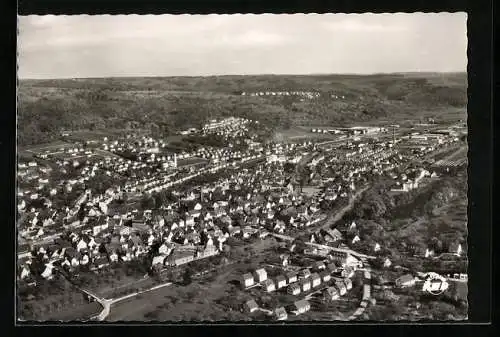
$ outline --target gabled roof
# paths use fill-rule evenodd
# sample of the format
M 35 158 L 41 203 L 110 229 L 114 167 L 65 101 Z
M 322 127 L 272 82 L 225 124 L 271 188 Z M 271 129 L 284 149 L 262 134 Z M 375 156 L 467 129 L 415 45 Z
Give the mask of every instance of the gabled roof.
M 312 278 L 310 279 L 320 279 L 320 275 L 317 273 L 312 273 L 310 277 Z
M 338 293 L 337 289 L 336 289 L 333 287 L 328 287 L 325 291 L 331 295 L 334 295 Z
M 253 279 L 253 275 L 250 273 L 246 273 L 241 276 L 245 279 Z
M 300 300 L 295 302 L 294 303 L 295 307 L 297 308 L 301 308 L 305 307 L 310 306 L 309 302 L 306 300 Z
M 251 299 L 253 300 L 249 300 L 245 303 L 248 308 L 258 308 L 258 305 L 255 300 Z
M 285 276 L 280 274 L 281 275 L 276 276 L 276 282 L 282 281 L 286 281 L 286 277 Z
M 406 274 L 402 276 L 397 279 L 397 282 L 405 283 L 406 282 L 410 282 L 414 280 L 414 276 L 410 274 Z

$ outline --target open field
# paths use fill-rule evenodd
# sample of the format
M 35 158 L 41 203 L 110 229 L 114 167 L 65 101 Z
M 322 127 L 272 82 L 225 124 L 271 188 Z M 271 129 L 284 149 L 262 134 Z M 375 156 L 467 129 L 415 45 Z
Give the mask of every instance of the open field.
M 241 275 L 243 270 L 259 266 L 262 262 L 263 252 L 274 247 L 276 243 L 272 238 L 253 245 L 250 252 L 245 244 L 238 247 L 231 253 L 234 257 L 238 256 L 237 261 L 231 262 L 227 265 L 223 265 L 199 279 L 195 279 L 190 285 L 174 285 L 149 292 L 119 303 L 111 308 L 111 313 L 107 321 L 134 320 L 186 321 L 191 320 L 198 321 L 218 319 L 245 320 L 249 318 L 238 310 L 243 303 L 250 298 L 249 294 L 239 288 L 235 281 Z M 242 258 L 242 256 L 255 256 L 251 260 Z M 233 310 L 228 310 L 228 306 Z
M 102 311 L 102 307 L 99 303 L 94 301 L 94 302 L 87 303 L 83 305 L 79 305 L 78 307 L 70 308 L 65 308 L 65 310 L 52 315 L 46 319 L 49 321 L 72 321 L 75 317 L 79 317 L 78 321 L 86 321 L 98 314 Z
M 21 147 L 18 151 L 20 150 L 37 154 L 42 153 L 46 151 L 57 151 L 61 148 L 65 148 L 74 147 L 74 145 L 70 143 L 62 141 L 56 141 L 48 143 Z
M 276 141 L 287 142 L 291 142 L 291 143 L 295 142 L 311 140 L 319 141 L 323 140 L 325 141 L 337 139 L 339 137 L 336 135 L 315 133 L 311 132 L 312 127 L 298 126 L 297 127 L 293 127 L 289 129 L 278 129 L 275 131 L 274 138 Z

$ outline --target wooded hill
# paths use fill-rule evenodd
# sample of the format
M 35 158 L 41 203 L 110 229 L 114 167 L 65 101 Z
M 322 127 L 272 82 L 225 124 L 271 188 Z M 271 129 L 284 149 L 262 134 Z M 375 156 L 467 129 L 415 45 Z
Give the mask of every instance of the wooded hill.
M 467 100 L 467 75 L 463 73 L 444 74 L 397 74 L 364 76 L 348 75 L 283 76 L 277 75 L 247 76 L 181 77 L 72 79 L 40 80 L 20 80 L 18 93 L 18 142 L 20 146 L 56 140 L 62 130 L 101 130 L 142 127 L 161 135 L 170 134 L 177 130 L 201 126 L 207 119 L 228 116 L 246 117 L 280 128 L 288 128 L 295 125 L 346 125 L 354 123 L 395 122 L 431 117 L 437 120 L 453 118 L 464 119 Z M 299 96 L 249 96 L 241 93 L 268 92 L 299 91 L 320 93 L 318 98 L 306 98 Z

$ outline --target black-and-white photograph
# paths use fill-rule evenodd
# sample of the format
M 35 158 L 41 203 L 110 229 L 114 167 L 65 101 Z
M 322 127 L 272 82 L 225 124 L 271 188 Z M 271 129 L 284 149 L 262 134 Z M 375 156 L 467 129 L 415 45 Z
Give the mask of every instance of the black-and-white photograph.
M 16 314 L 17 322 L 280 322 L 374 322 L 464 321 L 468 319 L 467 170 L 467 13 L 162 15 L 31 15 L 18 17 L 18 60 L 16 208 L 17 243 Z

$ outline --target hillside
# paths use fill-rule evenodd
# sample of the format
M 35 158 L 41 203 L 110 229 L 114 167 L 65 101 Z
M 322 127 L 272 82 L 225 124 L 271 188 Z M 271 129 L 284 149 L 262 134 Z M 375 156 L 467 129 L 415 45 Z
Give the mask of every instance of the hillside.
M 286 129 L 295 125 L 348 125 L 353 123 L 396 122 L 431 117 L 437 119 L 464 118 L 467 99 L 467 77 L 465 73 L 457 74 L 399 74 L 360 76 L 356 75 L 329 75 L 289 76 L 273 75 L 251 76 L 123 78 L 44 80 L 20 80 L 18 93 L 18 145 L 28 145 L 57 139 L 60 130 L 95 130 L 133 128 L 139 127 L 149 129 L 162 135 L 170 134 L 176 130 L 192 126 L 196 127 L 210 118 L 225 116 L 238 116 L 259 120 L 267 124 Z M 306 98 L 299 96 L 250 96 L 251 92 L 301 91 L 318 93 L 318 97 Z

